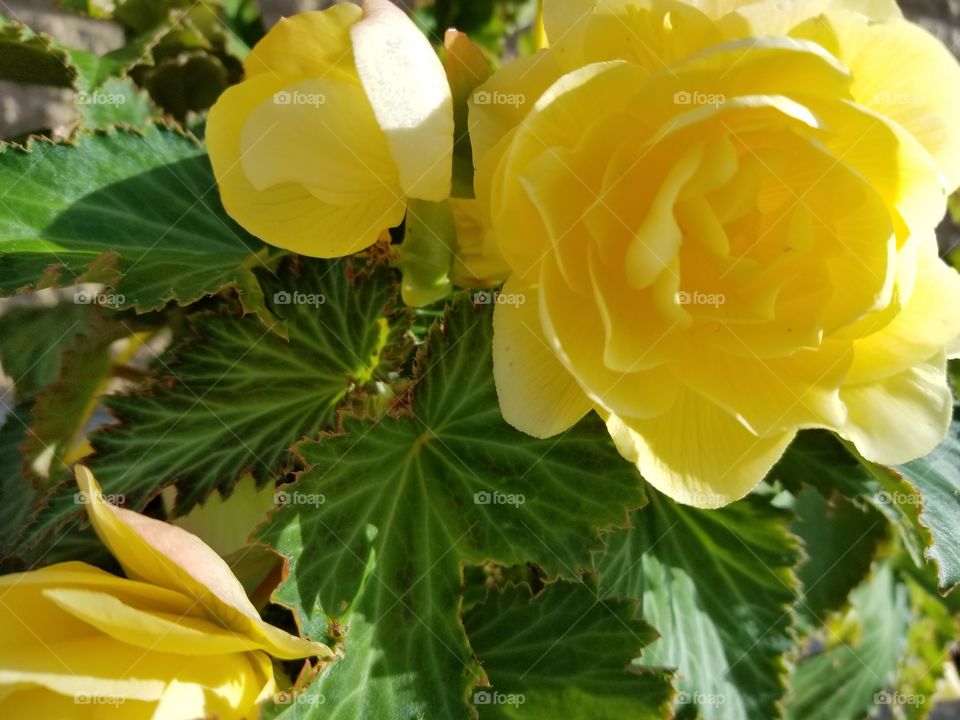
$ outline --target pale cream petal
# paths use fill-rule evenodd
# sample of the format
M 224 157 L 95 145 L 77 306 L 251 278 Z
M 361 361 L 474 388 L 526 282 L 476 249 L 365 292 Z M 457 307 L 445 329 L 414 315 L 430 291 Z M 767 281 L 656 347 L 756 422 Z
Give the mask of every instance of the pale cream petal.
M 363 0 L 363 18 L 351 28 L 356 67 L 376 118 L 387 137 L 390 149 L 399 171 L 400 185 L 406 196 L 436 202 L 447 199 L 451 189 L 454 122 L 451 92 L 442 64 L 426 37 L 413 23 L 406 13 L 389 0 Z

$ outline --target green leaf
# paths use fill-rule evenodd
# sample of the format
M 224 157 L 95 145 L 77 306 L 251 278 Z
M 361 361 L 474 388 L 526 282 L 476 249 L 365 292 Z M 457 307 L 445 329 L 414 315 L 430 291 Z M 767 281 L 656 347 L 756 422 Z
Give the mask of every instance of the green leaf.
M 29 404 L 22 404 L 8 410 L 0 425 L 0 560 L 5 560 L 15 548 L 18 540 L 31 519 L 31 513 L 36 497 L 36 491 L 20 472 L 22 461 L 20 446 L 26 438 L 30 423 Z
M 20 401 L 30 398 L 55 380 L 60 374 L 63 353 L 73 346 L 78 336 L 86 332 L 92 317 L 92 306 L 65 301 L 52 306 L 33 304 L 13 308 L 0 315 L 0 362 L 6 375 L 13 379 L 16 393 Z
M 632 516 L 634 529 L 610 535 L 608 551 L 599 560 L 602 595 L 642 598 L 643 615 L 663 636 L 649 647 L 640 661 L 644 666 L 677 668 L 680 689 L 679 710 L 690 704 L 707 719 L 726 720 L 776 717 L 785 689 L 785 654 L 793 648 L 791 608 L 798 590 L 793 569 L 799 558 L 798 544 L 788 531 L 791 514 L 773 507 L 763 498 L 751 497 L 720 510 L 705 511 L 680 505 L 648 488 L 649 504 Z
M 670 717 L 671 673 L 662 670 L 630 668 L 631 660 L 657 637 L 655 630 L 637 617 L 638 602 L 613 599 L 601 600 L 593 587 L 582 583 L 557 582 L 532 598 L 529 587 L 508 585 L 502 592 L 494 589 L 486 601 L 470 611 L 463 620 L 471 643 L 490 684 L 475 689 L 471 698 L 482 720 L 521 718 L 552 720 L 559 717 L 598 720 L 644 720 Z
M 158 360 L 155 379 L 148 388 L 132 396 L 110 396 L 106 404 L 121 422 L 90 435 L 95 454 L 86 460 L 107 494 L 124 496 L 127 506 L 139 508 L 164 484 L 178 483 L 177 512 L 185 512 L 216 489 L 228 494 L 237 480 L 249 471 L 260 485 L 286 475 L 293 461 L 286 449 L 305 436 L 310 437 L 334 426 L 336 411 L 353 387 L 368 388 L 387 376 L 399 361 L 393 354 L 409 323 L 405 310 L 394 310 L 395 289 L 392 271 L 381 268 L 355 277 L 348 262 L 304 262 L 300 276 L 285 267 L 284 281 L 265 281 L 277 313 L 283 316 L 289 336 L 288 342 L 253 318 L 238 318 L 209 314 L 194 315 L 192 329 L 173 352 Z M 64 521 L 79 511 L 71 500 L 74 490 L 69 483 L 60 490 L 29 535 L 30 545 L 42 545 Z
M 115 131 L 79 135 L 75 144 L 34 142 L 27 151 L 9 146 L 0 148 L 0 183 L 6 190 L 0 204 L 0 293 L 9 294 L 24 288 L 82 281 L 105 282 L 112 287 L 110 300 L 120 307 L 135 307 L 140 311 L 157 310 L 173 299 L 184 305 L 244 281 L 264 247 L 228 218 L 219 201 L 213 176 L 205 153 L 196 141 L 166 126 L 152 125 L 142 133 Z
M 364 388 L 393 370 L 391 353 L 407 328 L 405 311 L 394 309 L 394 279 L 390 270 L 379 268 L 352 281 L 349 262 L 304 261 L 299 277 L 287 268 L 282 281 L 266 280 L 274 311 L 285 320 L 288 342 L 254 319 L 207 315 L 196 317 L 194 330 L 173 356 L 160 362 L 161 378 L 150 390 L 135 396 L 111 398 L 107 404 L 122 423 L 93 436 L 95 455 L 90 465 L 105 491 L 121 492 L 139 506 L 157 485 L 176 480 L 179 488 L 178 511 L 185 511 L 217 488 L 227 492 L 248 468 L 260 485 L 285 474 L 291 463 L 287 449 L 303 437 L 312 437 L 334 425 L 336 411 L 354 384 Z M 134 462 L 142 487 L 129 478 Z
M 814 489 L 806 488 L 797 498 L 794 509 L 798 517 L 791 529 L 804 543 L 806 557 L 797 570 L 803 594 L 796 610 L 803 623 L 813 631 L 821 625 L 828 614 L 841 610 L 846 605 L 849 593 L 867 577 L 880 545 L 887 537 L 889 525 L 884 516 L 870 506 L 860 507 L 837 493 L 828 500 Z
M 908 589 L 912 613 L 904 655 L 900 663 L 895 681 L 892 686 L 895 690 L 889 694 L 890 705 L 895 705 L 907 720 L 921 720 L 929 716 L 933 700 L 948 663 L 952 662 L 952 656 L 958 634 L 958 618 L 956 612 L 957 598 L 948 602 L 937 592 L 937 579 L 933 571 L 918 579 L 914 576 L 905 578 L 901 575 Z
M 923 498 L 919 521 L 931 532 L 933 540 L 925 555 L 936 563 L 941 589 L 948 591 L 960 582 L 960 524 L 957 519 L 960 512 L 960 421 L 957 416 L 960 409 L 955 408 L 955 417 L 946 440 L 930 455 L 897 468 Z
M 787 717 L 791 720 L 856 720 L 878 710 L 889 695 L 883 692 L 891 683 L 905 644 L 910 616 L 907 588 L 896 581 L 890 565 L 884 562 L 878 566 L 872 578 L 852 593 L 850 610 L 842 617 L 829 625 L 823 639 L 827 647 L 804 658 L 797 666 L 791 678 L 792 693 L 787 704 Z
M 0 23 L 0 80 L 18 83 L 62 87 L 72 87 L 77 71 L 72 65 L 68 52 L 47 36 L 38 35 L 22 24 L 5 21 Z
M 144 130 L 157 114 L 147 94 L 141 90 L 128 78 L 110 78 L 98 90 L 78 94 L 76 99 L 84 128 L 90 129 L 107 129 L 114 125 L 123 125 Z
M 84 430 L 96 407 L 99 396 L 106 391 L 106 384 L 112 373 L 113 362 L 111 343 L 129 333 L 121 323 L 111 322 L 98 313 L 90 324 L 89 332 L 76 340 L 74 347 L 63 355 L 62 369 L 56 380 L 38 394 L 31 412 L 33 420 L 28 437 L 21 447 L 23 458 L 23 475 L 28 478 L 40 489 L 48 489 L 67 478 L 69 458 L 81 444 Z
M 801 491 L 801 482 L 817 489 L 827 500 L 839 492 L 863 508 L 873 508 L 880 512 L 895 528 L 902 543 L 914 562 L 920 565 L 924 563 L 924 549 L 929 541 L 929 533 L 921 524 L 919 518 L 920 496 L 894 470 L 867 462 L 850 446 L 845 446 L 832 433 L 817 430 L 801 432 L 783 458 L 768 476 L 768 480 L 781 482 L 796 495 Z
M 590 417 L 558 439 L 538 440 L 514 430 L 502 419 L 491 374 L 492 311 L 475 308 L 462 295 L 448 311 L 442 326 L 433 328 L 418 359 L 412 396 L 397 415 L 375 423 L 345 418 L 341 435 L 297 447 L 308 469 L 296 485 L 286 488 L 290 500 L 258 535 L 289 560 L 289 576 L 280 594 L 312 635 L 320 637 L 331 619 L 348 626 L 344 657 L 318 678 L 309 692 L 326 700 L 322 708 L 292 717 L 357 718 L 471 718 L 467 697 L 470 686 L 479 679 L 459 618 L 463 563 L 478 564 L 491 560 L 508 565 L 535 562 L 551 576 L 575 578 L 599 544 L 595 528 L 625 525 L 626 509 L 643 503 L 641 484 L 635 469 L 620 458 L 599 418 Z

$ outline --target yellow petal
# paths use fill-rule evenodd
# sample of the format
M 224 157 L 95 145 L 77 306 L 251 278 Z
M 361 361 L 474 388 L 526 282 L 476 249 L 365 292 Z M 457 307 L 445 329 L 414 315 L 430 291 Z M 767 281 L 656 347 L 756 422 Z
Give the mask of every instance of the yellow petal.
M 106 502 L 94 477 L 86 467 L 77 466 L 77 479 L 81 492 L 86 494 L 88 515 L 97 534 L 118 560 L 129 577 L 149 582 L 181 593 L 197 601 L 206 612 L 229 628 L 261 642 L 270 654 L 283 659 L 312 656 L 332 657 L 331 651 L 324 645 L 292 636 L 264 622 L 248 599 L 242 586 L 222 559 L 199 539 L 180 528 L 112 505 Z
M 585 391 L 595 405 L 608 411 L 631 417 L 658 417 L 668 410 L 674 403 L 680 384 L 666 367 L 643 368 L 646 358 L 643 354 L 635 360 L 636 372 L 619 372 L 607 368 L 604 363 L 604 324 L 592 298 L 575 294 L 566 287 L 554 259 L 550 256 L 544 261 L 540 289 L 540 317 L 544 335 L 556 355 Z M 655 353 L 660 343 L 668 339 L 665 333 L 644 352 Z
M 261 192 L 281 183 L 297 183 L 304 186 L 321 201 L 337 204 L 362 201 L 365 197 L 381 195 L 396 197 L 400 193 L 395 167 L 384 135 L 378 125 L 362 88 L 348 82 L 320 78 L 301 81 L 287 87 L 255 106 L 244 124 L 241 136 L 241 165 L 247 178 L 255 189 Z
M 257 151 L 259 143 L 270 137 L 291 152 L 297 149 L 320 156 L 329 151 L 327 147 L 307 142 L 299 135 L 293 137 L 299 144 L 292 151 L 288 138 L 274 134 L 272 125 L 246 130 L 246 121 L 254 112 L 297 81 L 289 78 L 263 74 L 226 90 L 211 111 L 208 119 L 206 141 L 224 206 L 233 218 L 253 234 L 273 245 L 312 257 L 335 257 L 352 254 L 373 244 L 384 230 L 399 224 L 406 208 L 398 185 L 392 186 L 390 177 L 382 178 L 383 184 L 371 187 L 372 192 L 351 202 L 342 197 L 337 203 L 322 201 L 323 183 L 316 185 L 313 190 L 295 181 L 266 186 L 269 175 L 260 175 L 261 190 L 247 177 L 244 159 L 246 154 Z M 357 179 L 370 171 L 364 160 L 368 145 L 375 150 L 382 132 L 366 126 L 371 131 L 370 140 L 346 147 L 336 138 L 328 138 L 346 165 L 344 171 Z M 323 123 L 331 122 L 318 117 L 327 112 L 343 121 L 330 104 L 317 107 L 317 124 L 325 132 Z M 308 172 L 312 169 L 299 161 L 278 169 L 290 172 Z M 373 153 L 373 167 L 383 167 L 383 153 Z M 276 108 L 279 117 L 284 117 L 282 109 L 292 110 L 292 104 Z M 303 112 L 293 112 L 292 123 L 303 116 Z M 267 162 L 257 166 L 262 170 L 270 167 Z
M 908 131 L 933 157 L 944 178 L 947 190 L 951 191 L 960 186 L 960 94 L 943 89 L 960 87 L 960 63 L 940 41 L 923 28 L 904 19 L 883 23 L 869 23 L 866 19 L 847 15 L 841 15 L 830 19 L 837 33 L 839 58 L 851 69 L 854 79 L 853 92 L 858 102 L 893 120 Z
M 470 135 L 475 166 L 491 153 L 508 132 L 516 128 L 533 107 L 537 100 L 563 73 L 554 56 L 550 51 L 540 51 L 534 55 L 519 58 L 506 64 L 488 80 L 476 89 L 469 102 Z
M 840 396 L 849 409 L 847 423 L 837 431 L 853 442 L 864 457 L 871 461 L 889 465 L 901 464 L 930 454 L 946 436 L 953 413 L 953 398 L 947 381 L 945 356 L 941 353 L 939 357 L 876 383 L 843 387 Z
M 177 615 L 135 608 L 108 593 L 79 589 L 52 588 L 43 591 L 43 595 L 73 617 L 126 644 L 144 648 L 150 651 L 190 655 L 217 655 L 263 648 L 262 644 L 248 637 L 230 631 L 205 619 Z
M 349 30 L 361 17 L 361 11 L 357 6 L 347 3 L 339 3 L 322 12 L 307 12 L 281 19 L 253 49 L 243 65 L 247 79 L 260 75 L 298 79 L 332 77 L 358 82 L 353 59 Z
M 846 421 L 846 409 L 840 399 L 840 387 L 853 360 L 851 343 L 835 343 L 810 351 L 799 351 L 788 357 L 763 359 L 753 356 L 733 356 L 707 348 L 690 354 L 673 368 L 681 379 L 695 391 L 723 407 L 732 415 L 737 416 L 757 434 L 768 435 L 800 426 L 835 426 Z M 709 356 L 709 362 L 702 361 Z
M 437 202 L 448 198 L 451 189 L 454 122 L 451 92 L 442 64 L 427 39 L 402 10 L 388 0 L 363 0 L 363 18 L 351 28 L 355 63 L 364 88 L 380 126 L 385 133 L 399 172 L 401 186 L 405 194 L 414 198 Z
M 677 502 L 704 508 L 717 508 L 738 500 L 758 485 L 783 454 L 795 435 L 795 431 L 777 434 L 770 437 L 757 437 L 731 415 L 687 389 L 681 392 L 673 408 L 664 416 L 649 420 L 631 420 L 612 415 L 608 418 L 607 426 L 621 454 L 635 464 L 648 482 Z
M 556 357 L 543 334 L 540 323 L 538 292 L 537 288 L 525 287 L 516 280 L 509 280 L 503 288 L 500 297 L 523 300 L 518 304 L 500 304 L 495 308 L 493 359 L 495 377 L 500 406 L 506 421 L 518 429 L 532 436 L 541 438 L 550 437 L 571 427 L 591 409 L 592 404 L 569 372 Z
M 935 238 L 930 235 L 920 240 L 918 248 L 909 247 L 909 251 L 917 254 L 916 280 L 911 294 L 897 316 L 882 329 L 855 342 L 854 359 L 847 382 L 851 384 L 864 384 L 876 382 L 901 373 L 929 359 L 960 335 L 960 319 L 956 310 L 960 305 L 960 274 L 938 258 Z
M 722 17 L 720 24 L 726 37 L 754 37 L 768 35 L 786 34 L 798 25 L 809 19 L 825 13 L 851 12 L 860 14 L 874 21 L 885 21 L 903 17 L 895 0 L 792 0 L 785 2 L 778 0 L 701 0 L 706 3 L 714 3 L 724 12 L 719 15 L 711 13 L 715 17 Z

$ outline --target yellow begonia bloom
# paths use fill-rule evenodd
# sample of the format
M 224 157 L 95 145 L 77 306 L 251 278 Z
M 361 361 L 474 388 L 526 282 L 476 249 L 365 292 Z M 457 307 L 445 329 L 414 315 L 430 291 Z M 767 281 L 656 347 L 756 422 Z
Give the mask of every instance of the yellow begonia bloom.
M 399 225 L 404 217 L 407 197 L 440 202 L 450 194 L 454 123 L 450 90 L 442 66 L 431 45 L 404 12 L 387 0 L 365 0 L 363 10 L 352 4 L 338 4 L 325 11 L 304 13 L 280 21 L 254 49 L 245 63 L 245 81 L 227 90 L 210 111 L 205 138 L 226 211 L 248 231 L 273 245 L 312 257 L 340 257 L 372 246 L 383 230 Z
M 95 531 L 123 567 L 125 579 L 81 562 L 68 562 L 0 578 L 0 718 L 48 718 L 101 717 L 176 720 L 217 716 L 222 720 L 256 717 L 256 705 L 277 691 L 270 655 L 278 658 L 333 657 L 327 646 L 293 636 L 263 621 L 225 562 L 200 540 L 181 528 L 108 504 L 89 470 L 76 468 L 80 493 Z
M 894 0 L 546 0 L 544 20 L 550 48 L 507 65 L 474 94 L 470 115 L 478 200 L 486 209 L 493 238 L 512 273 L 503 292 L 526 295 L 525 305 L 498 305 L 495 312 L 494 369 L 503 414 L 516 427 L 539 438 L 562 432 L 592 409 L 602 414 L 618 447 L 656 488 L 684 503 L 713 508 L 737 500 L 758 484 L 802 428 L 832 428 L 871 460 L 892 465 L 925 455 L 945 436 L 953 409 L 945 368 L 960 333 L 960 278 L 938 258 L 934 229 L 944 214 L 947 191 L 960 184 L 959 64 L 936 39 L 902 18 Z

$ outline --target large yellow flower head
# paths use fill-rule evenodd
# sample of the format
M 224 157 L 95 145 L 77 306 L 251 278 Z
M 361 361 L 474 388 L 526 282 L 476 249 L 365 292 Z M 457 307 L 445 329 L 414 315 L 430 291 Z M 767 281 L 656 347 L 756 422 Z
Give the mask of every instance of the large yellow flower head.
M 81 562 L 66 562 L 23 573 L 0 576 L 0 718 L 112 717 L 121 720 L 147 718 L 176 720 L 214 716 L 224 720 L 256 717 L 256 704 L 270 698 L 277 690 L 271 658 L 333 657 L 327 646 L 295 637 L 263 621 L 226 563 L 198 538 L 182 529 L 108 504 L 89 470 L 79 467 L 76 474 L 93 528 L 123 567 L 125 579 Z
M 211 111 L 207 126 L 207 145 L 225 209 L 248 230 L 270 244 L 312 257 L 339 257 L 370 247 L 384 230 L 402 223 L 408 198 L 440 202 L 450 194 L 454 127 L 451 94 L 443 68 L 431 45 L 406 15 L 388 0 L 365 0 L 364 9 L 342 3 L 322 12 L 303 13 L 281 21 L 254 49 L 244 64 L 246 80 L 226 91 Z
M 510 64 L 479 89 L 470 111 L 479 198 L 511 274 L 503 293 L 527 302 L 498 305 L 495 316 L 495 374 L 504 417 L 517 427 L 539 437 L 560 433 L 592 409 L 602 414 L 619 448 L 655 487 L 682 502 L 713 508 L 740 498 L 760 482 L 801 428 L 832 428 L 872 461 L 896 464 L 929 453 L 946 434 L 952 406 L 945 364 L 960 332 L 960 278 L 939 259 L 933 230 L 944 215 L 947 192 L 960 184 L 960 96 L 942 89 L 960 85 L 960 68 L 944 47 L 922 29 L 904 20 L 893 0 L 545 0 L 545 22 L 550 48 Z

